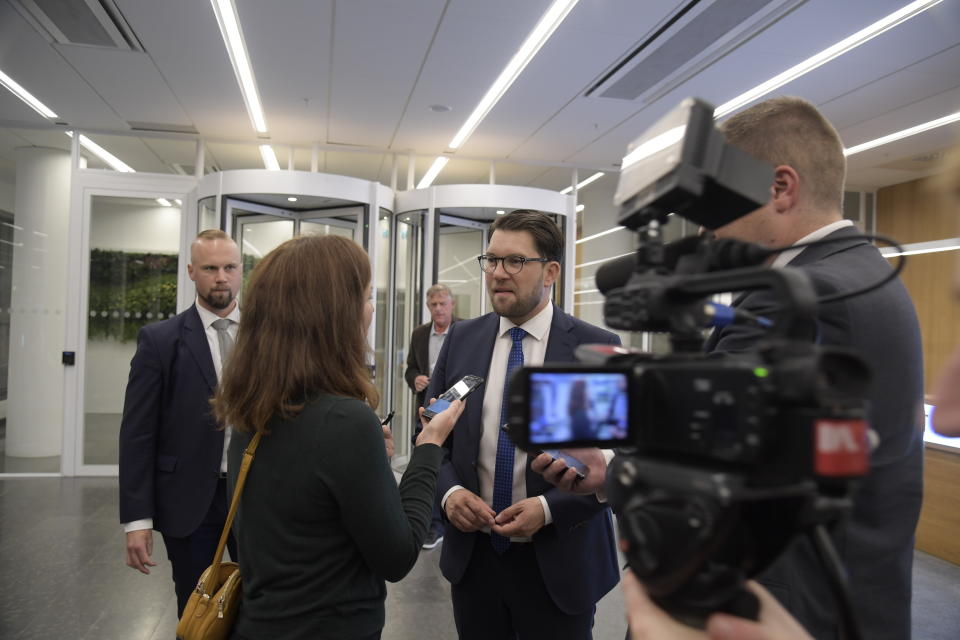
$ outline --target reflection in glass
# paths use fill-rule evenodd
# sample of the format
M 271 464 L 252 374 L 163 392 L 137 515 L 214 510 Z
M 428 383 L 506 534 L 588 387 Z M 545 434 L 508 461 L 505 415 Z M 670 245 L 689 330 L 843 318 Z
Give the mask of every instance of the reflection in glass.
M 396 221 L 394 244 L 395 252 L 394 354 L 393 399 L 396 412 L 394 420 L 394 438 L 397 456 L 409 456 L 411 439 L 416 420 L 415 394 L 407 385 L 404 375 L 412 331 L 421 321 L 420 284 L 422 271 L 421 242 L 423 212 L 398 214 Z
M 392 217 L 390 211 L 380 208 L 377 230 L 378 234 L 376 271 L 373 275 L 376 294 L 375 305 L 376 326 L 371 329 L 375 331 L 374 345 L 375 353 L 375 370 L 376 374 L 375 383 L 381 398 L 380 415 L 384 416 L 395 407 L 386 405 L 388 399 L 389 383 L 387 376 L 387 331 L 389 319 L 388 294 L 390 266 L 391 229 Z
M 150 199 L 94 196 L 90 207 L 90 240 L 84 396 L 83 464 L 114 465 L 118 463 L 118 436 L 130 361 L 135 353 L 137 333 L 142 326 L 171 317 L 176 314 L 180 213 L 179 207 L 165 207 Z
M 240 247 L 243 267 L 243 286 L 244 290 L 254 268 L 265 255 L 284 242 L 294 237 L 294 221 L 287 219 L 279 219 L 268 216 L 237 216 L 235 239 Z
M 198 232 L 210 229 L 220 229 L 220 217 L 217 212 L 215 195 L 198 200 Z
M 481 315 L 481 302 L 484 295 L 484 282 L 477 258 L 484 250 L 484 230 L 468 227 L 446 226 L 441 228 L 437 258 L 438 272 L 438 281 L 451 289 L 455 302 L 454 315 L 459 318 L 472 318 Z

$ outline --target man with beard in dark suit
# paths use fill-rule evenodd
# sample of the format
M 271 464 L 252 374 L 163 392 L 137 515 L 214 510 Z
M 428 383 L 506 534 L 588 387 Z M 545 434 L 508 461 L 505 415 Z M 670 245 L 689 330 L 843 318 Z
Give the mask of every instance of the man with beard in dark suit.
M 505 385 L 518 366 L 557 362 L 574 362 L 577 345 L 595 343 L 619 344 L 619 337 L 564 313 L 550 302 L 550 292 L 559 274 L 564 240 L 555 222 L 541 212 L 522 210 L 499 216 L 492 225 L 488 246 L 479 261 L 494 311 L 478 318 L 460 321 L 449 329 L 425 397 L 437 397 L 467 374 L 481 376 L 486 382 L 471 398 L 446 444 L 448 455 L 438 474 L 438 492 L 447 522 L 440 566 L 451 587 L 455 622 L 461 640 L 497 638 L 583 640 L 590 638 L 596 602 L 619 580 L 609 509 L 594 496 L 575 496 L 559 491 L 530 470 L 527 454 L 517 449 L 500 428 L 505 421 Z
M 153 528 L 162 533 L 173 573 L 179 616 L 202 571 L 211 563 L 227 514 L 226 477 L 226 453 L 231 431 L 218 429 L 209 402 L 237 333 L 239 314 L 236 297 L 241 287 L 242 271 L 240 252 L 233 240 L 221 230 L 202 231 L 192 244 L 188 275 L 196 283 L 197 303 L 175 317 L 143 327 L 139 332 L 137 350 L 132 360 L 121 425 L 119 472 L 120 496 L 120 518 L 126 533 L 126 564 L 148 575 L 153 562 Z M 231 535 L 229 548 L 232 558 L 237 556 Z

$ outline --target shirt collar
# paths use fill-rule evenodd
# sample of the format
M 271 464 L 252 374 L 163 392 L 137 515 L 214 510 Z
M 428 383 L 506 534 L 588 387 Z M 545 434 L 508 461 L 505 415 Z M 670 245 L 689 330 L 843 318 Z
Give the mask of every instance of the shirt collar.
M 444 335 L 448 332 L 450 328 L 450 324 L 447 325 L 446 329 L 442 332 L 440 332 L 436 331 L 436 327 L 434 323 L 431 322 L 431 330 L 430 335 Z
M 195 306 L 200 317 L 204 329 L 209 329 L 212 323 L 221 318 L 198 303 L 200 302 L 195 300 Z M 236 304 L 231 312 L 225 317 L 235 323 L 239 324 L 240 320 L 239 304 Z
M 549 331 L 553 313 L 553 303 L 549 302 L 542 310 L 523 324 L 519 326 L 538 341 L 545 340 Z M 501 316 L 498 334 L 500 338 L 511 329 L 517 325 L 507 318 Z
M 855 226 L 851 220 L 843 219 L 826 225 L 818 229 L 797 241 L 794 245 L 810 242 L 822 239 L 837 230 L 850 226 Z M 782 267 L 786 266 L 803 251 L 806 247 L 801 247 L 787 250 L 780 253 L 771 265 L 773 267 Z

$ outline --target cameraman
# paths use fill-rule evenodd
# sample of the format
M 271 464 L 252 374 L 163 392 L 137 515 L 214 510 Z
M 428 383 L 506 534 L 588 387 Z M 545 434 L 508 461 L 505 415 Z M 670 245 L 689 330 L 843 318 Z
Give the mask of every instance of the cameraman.
M 870 470 L 856 494 L 852 514 L 833 532 L 834 543 L 847 570 L 855 613 L 865 638 L 900 640 L 910 637 L 911 579 L 914 534 L 922 498 L 922 429 L 923 369 L 919 327 L 913 305 L 901 282 L 897 279 L 876 290 L 819 307 L 817 324 L 810 332 L 820 344 L 852 347 L 869 365 L 874 376 L 869 397 L 871 427 L 879 437 L 879 444 L 871 453 Z M 875 247 L 861 238 L 852 223 L 842 218 L 842 203 L 845 168 L 844 148 L 834 128 L 809 102 L 784 96 L 762 102 L 733 116 L 721 126 L 728 143 L 776 167 L 767 205 L 714 231 L 718 237 L 739 239 L 772 248 L 828 239 L 830 244 L 792 248 L 778 254 L 770 266 L 799 268 L 809 276 L 819 295 L 854 291 L 881 280 L 891 268 Z M 817 553 L 806 539 L 797 539 L 760 579 L 815 638 L 827 639 L 839 637 L 837 610 Z M 764 335 L 759 329 L 733 324 L 710 335 L 705 350 L 715 353 L 750 351 Z M 768 291 L 753 291 L 737 298 L 735 307 L 757 313 L 777 303 Z M 533 466 L 562 487 L 569 487 L 573 473 L 563 473 L 562 465 L 541 456 Z M 602 464 L 598 453 L 583 461 L 594 463 L 581 491 L 597 486 Z

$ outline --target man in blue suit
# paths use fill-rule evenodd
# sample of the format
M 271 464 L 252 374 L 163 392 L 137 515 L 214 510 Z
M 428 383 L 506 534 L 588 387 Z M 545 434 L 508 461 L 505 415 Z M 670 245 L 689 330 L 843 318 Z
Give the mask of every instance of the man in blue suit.
M 448 456 L 439 473 L 438 492 L 447 522 L 440 567 L 450 583 L 456 625 L 461 639 L 547 638 L 554 640 L 590 638 L 596 602 L 616 584 L 619 576 L 609 510 L 593 496 L 577 496 L 561 492 L 530 470 L 527 454 L 515 448 L 499 427 L 505 422 L 504 391 L 508 376 L 517 366 L 573 361 L 577 345 L 591 343 L 620 344 L 617 336 L 576 319 L 551 305 L 549 293 L 559 274 L 564 242 L 556 223 L 540 212 L 521 210 L 496 218 L 487 250 L 479 259 L 494 312 L 452 325 L 435 366 L 426 397 L 436 397 L 468 373 L 486 378 L 481 392 L 473 395 L 446 445 Z
M 150 566 L 154 566 L 152 529 L 161 531 L 173 572 L 179 616 L 202 571 L 211 563 L 227 512 L 225 452 L 229 441 L 229 430 L 219 430 L 209 404 L 222 370 L 222 365 L 235 338 L 240 317 L 236 299 L 242 280 L 241 257 L 236 243 L 220 230 L 201 231 L 192 245 L 188 275 L 196 283 L 197 302 L 178 316 L 143 327 L 139 332 L 137 350 L 131 363 L 120 433 L 120 518 L 126 532 L 126 564 L 148 575 Z M 232 557 L 237 557 L 232 541 L 229 548 Z

